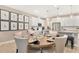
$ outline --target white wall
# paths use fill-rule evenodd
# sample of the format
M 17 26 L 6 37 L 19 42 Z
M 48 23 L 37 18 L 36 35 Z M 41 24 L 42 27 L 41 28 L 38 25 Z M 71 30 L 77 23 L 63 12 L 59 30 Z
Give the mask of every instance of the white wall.
M 13 34 L 14 36 L 14 31 L 8 31 L 6 32 L 0 32 L 0 42 L 2 42 L 12 40 L 14 39 Z
M 14 39 L 14 33 L 18 31 L 0 31 L 0 42 L 2 42 L 12 40 Z

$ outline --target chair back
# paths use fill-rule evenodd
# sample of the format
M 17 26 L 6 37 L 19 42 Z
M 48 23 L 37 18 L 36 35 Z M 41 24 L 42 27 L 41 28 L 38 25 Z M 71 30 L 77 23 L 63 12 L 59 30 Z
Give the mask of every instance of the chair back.
M 18 49 L 18 53 L 26 53 L 27 52 L 28 40 L 25 38 L 21 38 L 15 37 L 16 49 Z
M 56 50 L 57 53 L 64 53 L 64 49 L 67 38 L 67 36 L 63 36 L 61 37 L 57 37 L 55 38 Z

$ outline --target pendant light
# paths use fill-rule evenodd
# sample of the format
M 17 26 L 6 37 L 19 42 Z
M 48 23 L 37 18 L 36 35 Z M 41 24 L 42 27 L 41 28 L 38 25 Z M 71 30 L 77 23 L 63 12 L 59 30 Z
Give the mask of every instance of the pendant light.
M 72 5 L 70 5 L 71 12 L 70 15 L 71 20 L 73 16 L 72 15 Z
M 59 7 L 57 7 L 57 21 L 59 18 Z

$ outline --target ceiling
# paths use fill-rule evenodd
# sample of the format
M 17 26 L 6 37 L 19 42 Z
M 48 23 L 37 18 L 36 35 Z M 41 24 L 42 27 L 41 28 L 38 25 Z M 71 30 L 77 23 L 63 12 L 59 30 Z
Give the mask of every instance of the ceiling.
M 79 13 L 79 5 L 71 5 L 73 6 L 67 5 L 60 5 L 56 6 L 52 5 L 7 5 L 7 6 L 15 9 L 18 10 L 26 12 L 30 14 L 32 14 L 36 16 L 44 18 L 49 17 L 60 15 L 64 15 L 72 13 Z

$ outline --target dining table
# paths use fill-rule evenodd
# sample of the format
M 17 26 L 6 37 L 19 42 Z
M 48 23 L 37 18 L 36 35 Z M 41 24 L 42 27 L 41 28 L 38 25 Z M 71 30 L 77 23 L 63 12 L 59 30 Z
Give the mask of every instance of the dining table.
M 30 46 L 34 48 L 39 48 L 42 54 L 43 52 L 43 48 L 50 47 L 50 46 L 54 46 L 55 44 L 54 40 L 53 39 L 46 36 L 35 36 L 37 37 L 32 38 L 34 37 L 30 37 L 29 41 L 28 39 L 29 45 Z M 35 44 L 32 42 L 37 41 L 39 42 Z

